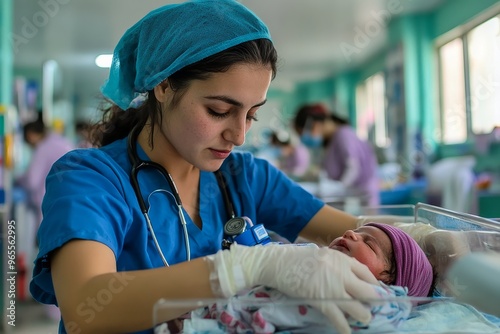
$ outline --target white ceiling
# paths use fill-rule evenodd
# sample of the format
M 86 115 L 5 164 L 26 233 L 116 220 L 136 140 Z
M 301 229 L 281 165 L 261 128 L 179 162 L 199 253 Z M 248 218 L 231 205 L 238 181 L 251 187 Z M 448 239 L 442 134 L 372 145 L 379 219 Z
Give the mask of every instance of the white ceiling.
M 108 70 L 97 68 L 94 63 L 95 57 L 102 53 L 112 53 L 114 47 L 126 29 L 154 8 L 176 1 L 166 0 L 150 0 L 146 1 L 130 0 L 14 0 L 13 36 L 24 37 L 16 41 L 14 60 L 16 68 L 40 68 L 43 62 L 50 59 L 56 60 L 59 64 L 65 79 L 65 85 L 73 87 L 82 100 L 98 94 L 99 88 L 106 78 Z M 250 0 L 240 0 L 267 23 L 280 56 L 281 66 L 277 79 L 273 83 L 274 87 L 292 88 L 296 81 L 309 80 L 325 77 L 348 67 L 375 53 L 387 41 L 384 31 L 374 33 L 367 46 L 348 62 L 340 49 L 341 42 L 353 45 L 357 31 L 366 29 L 369 22 L 377 27 L 375 13 L 386 13 L 393 17 L 405 13 L 424 12 L 433 9 L 446 0 Z

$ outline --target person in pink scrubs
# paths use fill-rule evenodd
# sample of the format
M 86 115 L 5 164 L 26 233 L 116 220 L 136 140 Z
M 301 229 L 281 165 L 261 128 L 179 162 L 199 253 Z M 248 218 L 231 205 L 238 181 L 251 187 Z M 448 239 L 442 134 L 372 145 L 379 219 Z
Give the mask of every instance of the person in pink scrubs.
M 296 143 L 292 143 L 290 136 L 288 134 L 279 136 L 281 135 L 277 132 L 273 132 L 271 136 L 271 143 L 278 151 L 278 167 L 289 176 L 295 179 L 301 179 L 308 171 L 311 161 L 310 153 L 306 146 L 300 142 Z
M 25 172 L 16 180 L 18 185 L 22 187 L 28 194 L 29 202 L 35 213 L 38 225 L 42 219 L 41 205 L 45 192 L 45 180 L 54 162 L 71 150 L 75 148 L 70 140 L 57 133 L 48 130 L 41 119 L 25 124 L 23 128 L 24 141 L 32 148 L 32 155 L 28 166 Z
M 359 138 L 356 134 L 354 129 L 349 125 L 348 121 L 330 112 L 321 103 L 301 106 L 294 117 L 294 126 L 303 143 L 312 149 L 324 147 L 324 156 L 322 160 L 322 167 L 330 179 L 340 181 L 346 189 L 346 196 L 360 197 L 362 205 L 375 206 L 379 204 L 379 193 L 378 180 L 376 174 L 377 162 L 375 153 L 371 144 Z

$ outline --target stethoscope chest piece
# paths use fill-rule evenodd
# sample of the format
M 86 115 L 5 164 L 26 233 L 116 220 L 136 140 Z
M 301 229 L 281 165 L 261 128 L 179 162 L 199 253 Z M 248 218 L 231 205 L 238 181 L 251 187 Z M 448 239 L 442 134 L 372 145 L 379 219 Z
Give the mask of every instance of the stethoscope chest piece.
M 239 235 L 244 232 L 245 232 L 247 223 L 242 217 L 234 217 L 236 218 L 232 218 L 224 224 L 224 233 L 228 236 L 234 236 Z

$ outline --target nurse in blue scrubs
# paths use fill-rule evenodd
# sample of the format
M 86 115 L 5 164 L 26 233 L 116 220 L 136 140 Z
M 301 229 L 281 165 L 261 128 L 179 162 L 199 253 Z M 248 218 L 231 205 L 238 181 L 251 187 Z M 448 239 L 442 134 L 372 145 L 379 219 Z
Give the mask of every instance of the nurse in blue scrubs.
M 59 305 L 62 315 L 59 333 L 152 333 L 153 306 L 160 298 L 173 299 L 229 297 L 238 291 L 256 285 L 272 286 L 293 297 L 304 298 L 374 298 L 366 293 L 375 279 L 365 266 L 343 254 L 329 249 L 275 245 L 248 247 L 237 243 L 222 251 L 223 240 L 228 235 L 227 222 L 245 222 L 244 228 L 261 225 L 293 241 L 298 235 L 324 245 L 356 226 L 356 218 L 328 206 L 305 191 L 268 162 L 233 150 L 244 143 L 246 133 L 258 117 L 259 108 L 266 103 L 266 94 L 276 71 L 277 56 L 268 30 L 262 21 L 246 8 L 234 0 L 199 0 L 175 5 L 168 5 L 151 12 L 126 32 L 115 49 L 109 79 L 101 90 L 109 103 L 101 122 L 94 127 L 93 138 L 97 147 L 70 152 L 55 163 L 47 179 L 47 189 L 43 204 L 43 221 L 38 233 L 39 249 L 30 288 L 35 299 L 43 303 Z M 334 325 L 342 331 L 350 331 L 344 315 L 366 322 L 370 319 L 369 310 L 359 302 L 324 310 Z M 170 310 L 163 321 L 173 320 L 184 314 L 185 310 Z

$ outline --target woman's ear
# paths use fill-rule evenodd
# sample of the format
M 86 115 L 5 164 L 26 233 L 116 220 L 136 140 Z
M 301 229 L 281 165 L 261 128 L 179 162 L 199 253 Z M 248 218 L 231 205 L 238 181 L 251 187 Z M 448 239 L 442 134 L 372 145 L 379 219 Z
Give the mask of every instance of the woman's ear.
M 157 100 L 158 101 L 162 103 L 167 101 L 171 92 L 169 88 L 168 80 L 165 80 L 161 82 L 161 83 L 154 87 L 154 93 Z

